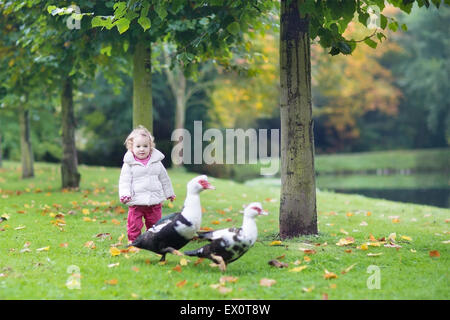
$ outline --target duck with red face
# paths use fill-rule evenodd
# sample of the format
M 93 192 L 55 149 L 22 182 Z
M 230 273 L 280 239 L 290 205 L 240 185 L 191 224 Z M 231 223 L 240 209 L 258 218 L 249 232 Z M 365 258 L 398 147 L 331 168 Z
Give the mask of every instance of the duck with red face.
M 242 226 L 239 228 L 230 228 L 207 232 L 198 234 L 200 238 L 210 241 L 210 243 L 196 250 L 188 251 L 184 252 L 185 255 L 207 258 L 217 263 L 222 271 L 226 271 L 226 265 L 238 259 L 248 251 L 254 244 L 257 238 L 257 228 L 255 218 L 260 215 L 266 215 L 269 213 L 264 210 L 259 202 L 254 202 L 247 206 L 244 211 L 244 217 Z

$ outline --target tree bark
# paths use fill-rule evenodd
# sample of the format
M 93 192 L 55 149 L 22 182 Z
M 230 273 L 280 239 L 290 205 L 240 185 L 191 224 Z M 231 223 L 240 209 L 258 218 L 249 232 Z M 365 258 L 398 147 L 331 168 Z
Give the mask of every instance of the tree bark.
M 150 41 L 144 37 L 137 42 L 136 45 L 133 57 L 133 126 L 135 129 L 138 125 L 142 125 L 147 128 L 151 132 L 153 132 L 152 96 L 151 71 L 151 45 Z
M 309 23 L 307 16 L 301 16 L 298 7 L 298 1 L 281 0 L 280 41 L 280 83 L 281 87 L 280 100 L 281 135 L 281 188 L 280 211 L 280 238 L 289 238 L 302 235 L 317 234 L 317 216 L 314 159 L 314 145 L 311 96 L 311 78 L 310 43 L 308 27 Z
M 72 80 L 68 75 L 63 81 L 61 100 L 62 126 L 62 143 L 63 151 L 61 171 L 62 181 L 62 188 L 79 188 L 80 176 L 78 170 L 78 164 L 76 147 L 75 142 L 75 119 L 73 105 L 73 89 Z
M 21 146 L 21 153 L 22 175 L 22 179 L 34 177 L 34 159 L 32 150 L 32 146 L 30 138 L 30 131 L 29 110 L 28 110 L 20 106 L 19 111 L 19 122 L 20 126 Z

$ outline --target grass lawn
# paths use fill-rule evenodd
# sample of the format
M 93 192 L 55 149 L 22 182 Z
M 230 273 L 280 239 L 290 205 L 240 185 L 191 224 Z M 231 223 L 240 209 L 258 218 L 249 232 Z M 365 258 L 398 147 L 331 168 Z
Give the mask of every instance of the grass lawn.
M 302 237 L 272 245 L 278 237 L 279 186 L 252 187 L 226 180 L 210 179 L 217 189 L 204 191 L 200 197 L 204 210 L 202 226 L 214 229 L 241 225 L 242 217 L 239 211 L 244 203 L 260 201 L 270 215 L 258 217 L 259 239 L 253 248 L 240 259 L 230 264 L 224 274 L 207 260 L 199 261 L 195 258 L 168 255 L 167 264 L 158 264 L 159 256 L 146 250 L 113 253 L 112 246 L 123 250 L 126 243 L 126 208 L 119 203 L 117 197 L 118 168 L 109 168 L 80 166 L 82 182 L 80 191 L 61 191 L 59 166 L 40 163 L 35 164 L 36 177 L 28 180 L 20 180 L 20 164 L 6 161 L 0 172 L 0 215 L 7 215 L 8 220 L 0 222 L 0 299 L 273 299 L 450 299 L 449 265 L 449 232 L 450 210 L 371 199 L 360 196 L 318 192 L 317 197 L 319 236 Z M 169 171 L 177 196 L 173 209 L 164 204 L 163 214 L 179 210 L 184 202 L 186 184 L 195 174 Z M 388 247 L 376 239 L 387 238 L 395 232 L 396 236 L 394 244 L 402 248 Z M 366 282 L 379 274 L 380 289 L 369 289 Z M 272 258 L 288 264 L 288 268 L 276 268 L 267 264 Z M 191 242 L 183 249 L 193 249 L 200 246 L 200 242 Z M 260 285 L 260 279 L 273 279 L 270 286 Z M 232 281 L 220 283 L 220 278 L 225 275 Z M 373 268 L 379 271 L 368 273 Z

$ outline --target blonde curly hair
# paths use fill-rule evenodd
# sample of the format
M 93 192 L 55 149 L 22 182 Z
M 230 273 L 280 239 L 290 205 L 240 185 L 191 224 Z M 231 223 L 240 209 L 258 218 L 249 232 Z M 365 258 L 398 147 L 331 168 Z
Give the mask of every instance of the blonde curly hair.
M 124 143 L 127 149 L 131 151 L 133 147 L 133 142 L 135 137 L 140 136 L 146 137 L 149 139 L 150 145 L 150 154 L 155 147 L 154 138 L 148 130 L 144 126 L 140 125 L 136 128 L 129 134 Z

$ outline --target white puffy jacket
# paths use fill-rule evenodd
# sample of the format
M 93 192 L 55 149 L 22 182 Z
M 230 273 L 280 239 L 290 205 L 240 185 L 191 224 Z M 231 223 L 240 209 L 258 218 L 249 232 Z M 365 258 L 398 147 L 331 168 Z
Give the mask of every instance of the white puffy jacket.
M 145 166 L 134 158 L 133 152 L 129 151 L 125 154 L 123 161 L 124 163 L 122 167 L 119 182 L 119 199 L 123 196 L 128 196 L 132 198 L 127 204 L 128 206 L 137 205 L 153 205 L 158 204 L 170 197 L 174 195 L 172 184 L 166 170 L 161 162 L 164 156 L 160 151 L 154 148 L 148 162 Z

